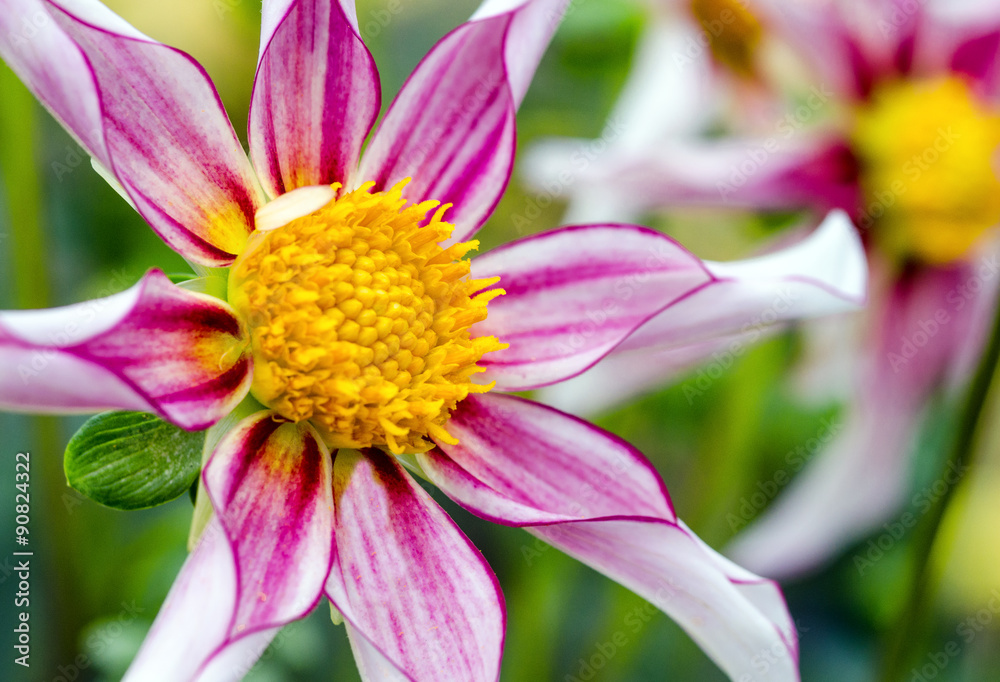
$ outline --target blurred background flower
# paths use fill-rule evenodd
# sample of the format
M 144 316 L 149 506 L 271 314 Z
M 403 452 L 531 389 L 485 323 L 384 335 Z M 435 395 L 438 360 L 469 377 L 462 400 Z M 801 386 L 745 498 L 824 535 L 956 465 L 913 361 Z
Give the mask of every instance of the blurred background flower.
M 544 61 L 518 116 L 519 152 L 548 137 L 588 140 L 570 148 L 585 171 L 575 171 L 566 187 L 539 185 L 535 164 L 517 164 L 515 180 L 481 236 L 484 249 L 561 223 L 570 193 L 573 218 L 601 219 L 581 208 L 586 199 L 619 219 L 637 219 L 674 235 L 701 256 L 720 260 L 750 255 L 802 220 L 801 208 L 853 207 L 855 180 L 839 146 L 826 135 L 845 112 L 834 104 L 855 86 L 830 77 L 827 89 L 802 51 L 764 11 L 747 16 L 739 3 L 576 0 Z M 775 335 L 690 369 L 687 374 L 599 417 L 600 425 L 629 439 L 651 457 L 671 489 L 678 513 L 711 545 L 719 547 L 759 516 L 828 443 L 847 429 L 844 364 L 841 319 L 814 332 Z M 32 589 L 33 667 L 26 675 L 6 656 L 0 663 L 1 679 L 119 679 L 132 658 L 184 559 L 191 504 L 184 498 L 156 509 L 126 514 L 99 507 L 64 485 L 61 449 L 83 419 L 24 418 L 0 413 L 5 466 L 13 473 L 13 452 L 32 451 L 32 540 L 37 542 Z M 0 308 L 48 307 L 93 298 L 126 288 L 152 266 L 179 271 L 187 267 L 89 167 L 86 157 L 4 67 L 0 69 Z M 506 593 L 510 621 L 502 680 L 720 680 L 725 678 L 676 625 L 645 601 L 516 529 L 490 527 L 436 495 L 494 567 Z M 912 423 L 919 433 L 899 515 L 861 531 L 811 575 L 788 584 L 788 599 L 799 629 L 804 680 L 875 680 L 886 636 L 907 599 L 914 565 L 913 531 L 904 520 L 942 498 L 941 469 L 955 410 L 930 408 Z M 996 523 L 997 457 L 981 457 L 946 519 L 937 561 L 945 587 L 933 605 L 933 630 L 904 680 L 1000 680 L 1000 610 Z M 116 0 L 108 5 L 150 36 L 188 51 L 208 67 L 238 131 L 244 131 L 257 44 L 260 4 L 246 0 L 185 0 L 169 3 Z M 478 0 L 358 0 L 359 24 L 381 70 L 386 101 L 436 40 L 472 13 Z M 322 612 L 282 632 L 249 678 L 263 680 L 357 679 L 346 637 Z M 778 136 L 782 120 L 795 132 L 788 150 L 771 156 L 773 173 L 755 174 L 720 208 L 694 200 L 711 164 L 740 162 L 757 149 L 744 136 Z M 621 148 L 654 151 L 650 138 L 670 141 L 655 157 L 673 174 L 663 195 L 652 194 L 654 175 L 612 164 Z M 821 0 L 789 3 L 824 30 Z M 625 182 L 626 192 L 611 192 L 613 182 L 588 182 L 588 172 L 600 168 Z M 921 1 L 879 3 L 910 16 Z M 13 513 L 0 514 L 0 535 L 13 536 Z M 997 453 L 996 433 L 981 435 L 979 449 Z M 3 486 L 0 507 L 13 509 L 13 486 Z M 819 67 L 843 67 L 844 55 L 819 60 Z M 801 105 L 814 112 L 800 124 L 793 114 Z M 0 562 L 0 582 L 9 587 L 12 573 Z M 797 373 L 805 356 L 822 360 Z M 994 10 L 998 2 L 959 3 Z M 804 383 L 829 389 L 801 394 Z M 811 110 L 809 96 L 829 100 Z M 720 191 L 711 180 L 706 191 L 715 199 Z M 983 76 L 997 74 L 995 56 Z M 821 48 L 822 29 L 809 38 Z M 733 212 L 733 206 L 767 210 Z M 679 202 L 689 209 L 665 212 Z

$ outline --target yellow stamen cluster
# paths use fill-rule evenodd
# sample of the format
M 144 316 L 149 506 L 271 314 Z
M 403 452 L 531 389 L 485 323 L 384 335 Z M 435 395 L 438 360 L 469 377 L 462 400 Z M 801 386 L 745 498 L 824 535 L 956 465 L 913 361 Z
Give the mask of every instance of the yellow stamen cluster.
M 756 53 L 763 37 L 763 29 L 758 19 L 747 9 L 745 0 L 691 0 L 691 10 L 702 29 L 713 56 L 720 62 L 741 76 L 750 77 L 754 75 Z
M 955 76 L 935 80 L 890 82 L 880 87 L 873 95 L 871 103 L 859 111 L 853 137 L 854 147 L 863 167 L 861 178 L 865 196 L 865 223 L 876 225 L 878 245 L 898 256 L 938 265 L 961 259 L 985 231 L 1000 221 L 1000 184 L 994 164 L 1000 139 L 1000 114 L 979 101 L 966 82 Z
M 448 239 L 454 227 L 441 219 L 447 207 L 432 201 L 408 206 L 401 196 L 404 182 L 385 192 L 372 193 L 369 183 L 334 200 L 320 210 L 271 231 L 256 233 L 231 271 L 229 300 L 249 327 L 255 364 L 252 391 L 255 397 L 291 422 L 310 420 L 332 447 L 382 446 L 396 454 L 424 451 L 431 447 L 428 436 L 454 444 L 445 427 L 452 409 L 470 393 L 483 393 L 492 387 L 471 383 L 483 354 L 505 347 L 493 337 L 470 338 L 469 326 L 486 319 L 488 302 L 503 291 L 496 289 L 477 294 L 498 280 L 471 280 L 469 262 L 463 259 L 478 242 L 459 243 L 443 249 L 438 244 Z

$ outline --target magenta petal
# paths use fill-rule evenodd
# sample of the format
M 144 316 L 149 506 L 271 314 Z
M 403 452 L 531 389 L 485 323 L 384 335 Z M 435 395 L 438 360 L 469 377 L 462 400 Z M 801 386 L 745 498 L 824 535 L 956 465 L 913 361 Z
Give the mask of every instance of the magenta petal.
M 204 70 L 190 56 L 149 39 L 94 0 L 51 1 L 31 0 L 0 0 L 0 55 L 56 117 L 121 184 L 145 220 L 173 248 L 186 257 L 206 265 L 229 265 L 253 228 L 253 216 L 262 199 L 251 168 L 214 87 Z
M 626 515 L 675 520 L 668 494 L 653 466 L 634 447 L 590 424 L 537 403 L 512 396 L 494 393 L 471 396 L 460 403 L 447 424 L 448 432 L 460 442 L 418 457 L 433 482 L 450 494 L 462 489 L 458 499 L 474 498 L 478 500 L 474 512 L 500 523 L 523 525 Z
M 375 191 L 388 188 L 408 177 L 412 178 L 403 195 L 413 201 L 435 200 L 453 205 L 446 218 L 456 225 L 451 241 L 467 240 L 487 219 L 506 187 L 512 169 L 515 140 L 515 112 L 541 56 L 559 22 L 566 0 L 529 0 L 521 3 L 493 2 L 485 4 L 478 15 L 443 38 L 422 61 L 397 96 L 375 134 L 362 161 L 359 181 L 375 181 Z
M 309 426 L 275 421 L 271 412 L 262 412 L 245 419 L 224 438 L 216 448 L 204 471 L 205 484 L 235 554 L 238 576 L 236 605 L 231 628 L 231 637 L 235 638 L 279 626 L 303 616 L 313 608 L 321 595 L 331 562 L 333 511 L 329 452 Z
M 530 526 L 529 531 L 636 592 L 674 618 L 733 679 L 797 680 L 797 642 L 789 613 L 776 586 L 731 564 L 699 541 L 674 517 L 666 492 L 651 465 L 634 448 L 596 427 L 537 404 L 514 397 L 488 394 L 467 398 L 455 412 L 447 428 L 460 442 L 417 456 L 429 478 L 462 506 L 485 518 L 510 525 Z
M 434 501 L 392 458 L 377 450 L 340 450 L 334 459 L 334 479 L 336 558 L 326 586 L 327 595 L 353 628 L 352 642 L 372 680 L 399 679 L 399 674 L 379 675 L 377 668 L 394 668 L 417 682 L 445 680 L 480 681 L 498 679 L 505 620 L 502 593 L 482 556 Z
M 249 132 L 252 159 L 271 197 L 300 187 L 341 183 L 351 188 L 363 141 L 379 113 L 381 97 L 378 73 L 374 61 L 359 35 L 353 2 L 346 0 L 267 0 L 264 4 L 260 57 L 251 105 Z
M 704 266 L 715 278 L 711 284 L 660 313 L 622 343 L 621 350 L 676 347 L 729 335 L 750 333 L 759 336 L 760 332 L 777 323 L 817 317 L 857 310 L 867 302 L 868 272 L 865 251 L 857 231 L 845 213 L 834 210 L 811 235 L 794 244 L 761 256 L 741 261 L 723 262 L 704 261 Z
M 0 407 L 7 410 L 55 413 L 94 412 L 109 409 L 151 411 L 188 430 L 207 428 L 227 414 L 246 396 L 252 377 L 248 345 L 239 321 L 227 304 L 209 296 L 193 293 L 172 284 L 160 271 L 152 271 L 130 289 L 106 298 L 57 309 L 0 312 Z
M 495 336 L 509 348 L 486 355 L 480 363 L 486 368 L 485 381 L 495 381 L 501 390 L 526 390 L 572 377 L 596 363 L 654 315 L 708 285 L 714 279 L 701 262 L 669 237 L 649 229 L 624 225 L 594 225 L 564 228 L 505 245 L 473 260 L 472 270 L 475 277 L 501 277 L 496 287 L 507 293 L 491 301 L 488 318 L 473 327 L 475 336 Z

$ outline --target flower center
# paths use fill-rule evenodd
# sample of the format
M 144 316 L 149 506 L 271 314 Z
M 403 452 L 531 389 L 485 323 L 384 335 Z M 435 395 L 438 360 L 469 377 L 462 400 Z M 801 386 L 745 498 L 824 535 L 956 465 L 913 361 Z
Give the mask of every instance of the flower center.
M 230 274 L 229 299 L 250 330 L 254 362 L 253 396 L 293 423 L 309 419 L 332 447 L 383 446 L 396 454 L 429 450 L 428 435 L 454 444 L 445 427 L 451 411 L 469 394 L 486 392 L 492 387 L 471 383 L 471 376 L 483 370 L 476 365 L 484 354 L 505 347 L 493 337 L 470 338 L 469 326 L 486 319 L 488 302 L 503 291 L 480 292 L 498 280 L 472 280 L 466 254 L 479 244 L 473 240 L 443 248 L 437 244 L 449 238 L 454 226 L 441 221 L 447 207 L 432 201 L 409 206 L 401 196 L 404 182 L 386 192 L 371 193 L 372 182 L 276 229 L 254 233 Z
M 713 56 L 720 62 L 739 75 L 750 78 L 755 72 L 754 56 L 763 36 L 763 30 L 759 21 L 746 7 L 746 0 L 691 0 L 691 10 L 703 30 Z
M 993 162 L 1000 139 L 1000 115 L 980 102 L 963 79 L 951 77 L 932 80 L 891 82 L 880 87 L 874 94 L 871 103 L 859 112 L 853 137 L 856 153 L 862 164 L 861 179 L 866 201 L 865 215 L 876 221 L 878 244 L 896 255 L 938 265 L 960 259 L 986 230 L 1000 221 L 1000 185 Z

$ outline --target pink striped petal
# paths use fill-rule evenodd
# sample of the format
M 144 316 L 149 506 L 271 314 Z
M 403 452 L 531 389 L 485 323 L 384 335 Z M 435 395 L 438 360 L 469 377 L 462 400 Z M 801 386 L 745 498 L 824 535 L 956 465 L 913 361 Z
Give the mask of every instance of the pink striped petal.
M 846 214 L 835 210 L 810 236 L 796 244 L 760 257 L 741 261 L 703 263 L 715 279 L 713 283 L 661 313 L 621 344 L 621 350 L 676 347 L 738 333 L 759 332 L 776 323 L 829 315 L 856 310 L 865 304 L 867 295 L 867 265 L 865 252 L 857 231 Z
M 500 277 L 499 287 L 507 293 L 491 302 L 488 318 L 474 327 L 473 333 L 478 336 L 495 335 L 510 347 L 487 355 L 480 363 L 486 368 L 485 381 L 495 381 L 502 390 L 523 390 L 563 380 L 581 372 L 597 362 L 651 317 L 709 284 L 714 279 L 699 260 L 667 236 L 645 228 L 625 225 L 591 225 L 565 228 L 511 243 L 474 259 L 472 269 L 475 277 Z
M 217 446 L 202 476 L 216 512 L 171 591 L 126 678 L 130 680 L 238 680 L 248 672 L 280 627 L 307 614 L 320 599 L 331 563 L 333 510 L 330 455 L 308 427 L 275 421 L 267 411 L 243 419 Z
M 123 679 L 124 682 L 234 682 L 243 679 L 263 653 L 279 628 L 256 631 L 233 641 L 229 636 L 237 589 L 237 573 L 231 547 L 217 518 L 213 517 L 203 533 L 198 545 L 185 563 L 145 640 Z
M 559 22 L 568 0 L 523 0 L 516 2 L 489 0 L 474 17 L 441 40 L 421 62 L 394 101 L 373 138 L 364 157 L 358 179 L 376 181 L 375 190 L 382 190 L 408 177 L 412 178 L 403 195 L 413 201 L 435 200 L 454 205 L 447 217 L 456 227 L 451 241 L 467 240 L 488 218 L 507 185 L 512 167 L 515 141 L 515 111 L 526 91 L 539 60 Z
M 252 159 L 268 192 L 275 197 L 300 187 L 341 183 L 351 187 L 363 143 L 379 112 L 381 97 L 379 78 L 375 63 L 360 37 L 354 3 L 348 0 L 268 0 L 264 3 L 260 57 L 251 105 L 249 132 Z
M 498 679 L 505 619 L 502 594 L 485 560 L 425 491 L 410 478 L 395 461 L 380 451 L 340 450 L 334 459 L 334 479 L 336 558 L 326 586 L 328 596 L 354 630 L 352 640 L 368 680 L 409 679 L 419 682 L 445 680 L 469 682 Z
M 0 312 L 0 407 L 7 410 L 54 413 L 93 412 L 109 409 L 150 411 L 188 430 L 206 429 L 227 414 L 247 395 L 252 377 L 251 361 L 243 329 L 227 304 L 209 296 L 193 293 L 173 285 L 163 273 L 153 270 L 129 290 L 106 298 L 57 309 Z
M 904 507 L 913 473 L 912 455 L 931 393 L 949 383 L 957 366 L 964 365 L 966 381 L 970 357 L 977 357 L 986 339 L 986 321 L 991 317 L 996 298 L 987 280 L 995 279 L 1000 268 L 996 253 L 979 264 L 927 270 L 898 281 L 886 282 L 870 313 L 870 327 L 854 381 L 854 400 L 844 420 L 824 428 L 819 437 L 826 447 L 812 451 L 806 467 L 768 511 L 736 539 L 728 552 L 754 570 L 775 577 L 788 577 L 812 570 L 896 515 L 921 513 L 921 506 Z
M 282 625 L 305 615 L 318 603 L 330 567 L 332 550 L 333 505 L 331 494 L 330 454 L 309 426 L 280 422 L 267 411 L 246 418 L 219 443 L 203 473 L 205 484 L 235 555 L 238 576 L 236 605 L 229 637 L 233 639 Z
M 668 493 L 652 465 L 631 445 L 585 422 L 536 403 L 512 396 L 494 393 L 470 396 L 460 403 L 447 424 L 448 432 L 460 442 L 417 457 L 433 481 L 458 499 L 479 499 L 474 512 L 496 522 L 526 525 L 629 515 L 675 520 Z
M 511 525 L 530 526 L 529 531 L 636 592 L 674 618 L 733 679 L 797 680 L 797 643 L 791 621 L 777 586 L 727 562 L 697 540 L 673 515 L 669 500 L 650 462 L 627 444 L 587 423 L 522 399 L 493 393 L 464 400 L 449 422 L 449 431 L 460 440 L 458 445 L 439 445 L 439 449 L 417 456 L 429 478 L 458 503 L 484 518 Z
M 194 262 L 218 266 L 230 264 L 253 228 L 253 214 L 263 200 L 252 171 L 214 87 L 204 70 L 190 56 L 147 38 L 95 0 L 0 0 L 0 55 L 54 115 L 119 182 L 144 218 L 171 247 Z

